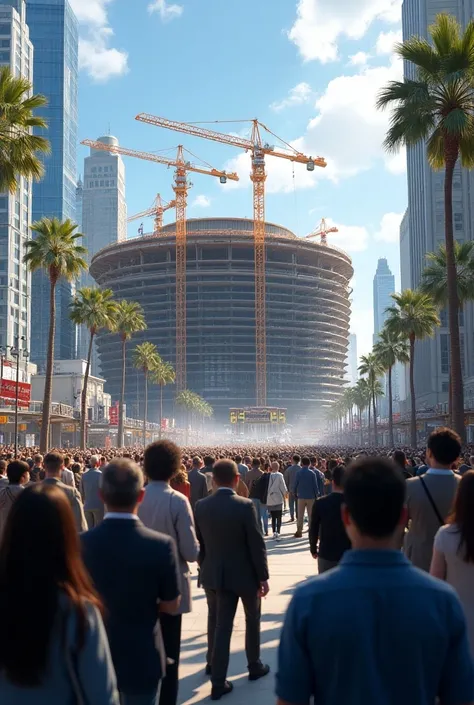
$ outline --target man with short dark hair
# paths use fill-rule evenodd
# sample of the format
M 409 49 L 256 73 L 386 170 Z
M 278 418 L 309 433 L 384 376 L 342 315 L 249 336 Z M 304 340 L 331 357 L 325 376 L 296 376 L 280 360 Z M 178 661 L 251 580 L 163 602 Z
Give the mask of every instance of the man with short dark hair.
M 350 549 L 351 545 L 343 524 L 341 511 L 343 503 L 343 483 L 345 471 L 344 466 L 339 465 L 332 471 L 332 492 L 328 495 L 319 497 L 313 506 L 309 531 L 310 550 L 313 557 L 318 559 L 318 573 L 321 574 L 337 566 L 345 552 Z
M 461 440 L 455 432 L 448 428 L 439 428 L 432 432 L 428 439 L 426 455 L 428 470 L 423 475 L 407 480 L 407 502 L 409 526 L 408 532 L 405 536 L 405 553 L 415 566 L 428 572 L 430 568 L 433 549 L 434 538 L 440 527 L 445 523 L 452 506 L 453 502 L 461 477 L 453 472 L 452 468 L 459 457 L 461 452 Z
M 4 460 L 0 460 L 0 490 L 8 486 L 9 482 L 7 475 L 7 462 Z
M 242 461 L 242 456 L 238 455 L 236 455 L 234 459 L 237 465 L 240 476 L 243 482 L 245 482 L 246 477 L 249 471 L 249 467 L 244 463 Z
M 307 512 L 309 528 L 311 524 L 312 509 L 315 501 L 319 495 L 318 484 L 315 473 L 310 468 L 310 457 L 303 457 L 301 461 L 301 466 L 297 472 L 293 487 L 295 495 L 297 499 L 297 530 L 294 536 L 296 538 L 302 538 L 305 510 Z
M 345 553 L 338 567 L 296 589 L 287 613 L 279 647 L 277 685 L 278 705 L 307 705 L 314 698 L 314 705 L 356 705 L 360 703 L 394 705 L 432 705 L 436 702 L 452 705 L 471 705 L 474 701 L 474 670 L 469 649 L 464 615 L 458 598 L 449 586 L 414 568 L 408 559 L 398 550 L 407 516 L 404 506 L 405 481 L 399 469 L 389 459 L 375 457 L 360 459 L 347 469 L 344 484 L 343 520 L 354 550 Z
M 172 613 L 179 607 L 179 589 L 176 548 L 172 539 L 144 527 L 137 517 L 138 507 L 144 496 L 142 471 L 133 461 L 121 458 L 112 461 L 104 468 L 101 492 L 107 511 L 103 522 L 97 527 L 81 536 L 85 564 L 104 603 L 105 609 L 105 624 L 108 634 L 122 705 L 154 705 L 166 667 L 166 655 L 162 641 L 158 612 L 165 614 Z
M 293 522 L 297 516 L 297 502 L 294 488 L 297 474 L 302 466 L 300 464 L 301 458 L 298 454 L 294 454 L 292 459 L 294 464 L 287 468 L 283 474 L 286 486 L 287 486 L 289 495 L 289 503 L 290 521 Z
M 256 680 L 268 674 L 270 669 L 260 661 L 260 632 L 261 600 L 268 592 L 268 569 L 265 544 L 257 522 L 257 517 L 251 501 L 235 494 L 239 479 L 238 467 L 233 460 L 220 460 L 214 464 L 213 478 L 216 489 L 215 493 L 197 503 L 195 514 L 197 532 L 200 545 L 200 580 L 206 592 L 209 613 L 208 622 L 208 647 L 206 672 L 211 675 L 212 685 L 211 700 L 218 700 L 232 690 L 232 684 L 226 680 L 233 623 L 239 598 L 243 602 L 246 618 L 246 651 L 250 680 Z
M 29 481 L 29 466 L 25 461 L 15 460 L 9 463 L 7 469 L 7 475 L 8 485 L 0 490 L 0 538 L 2 534 L 12 505 L 24 487 Z
M 81 491 L 86 519 L 89 529 L 95 528 L 103 519 L 104 515 L 104 505 L 101 496 L 100 490 L 102 479 L 102 472 L 99 468 L 99 457 L 95 455 L 90 457 L 90 468 L 83 473 L 81 479 Z
M 87 524 L 84 513 L 84 509 L 79 492 L 75 489 L 64 484 L 61 480 L 61 476 L 63 468 L 63 455 L 56 451 L 51 451 L 44 456 L 43 465 L 45 473 L 45 479 L 42 481 L 46 484 L 53 484 L 62 490 L 66 495 L 70 503 L 74 516 L 77 529 L 79 532 L 87 530 Z
M 203 466 L 203 462 L 200 457 L 197 456 L 192 459 L 192 468 L 188 474 L 188 480 L 190 484 L 190 503 L 193 510 L 194 511 L 197 502 L 202 499 L 208 496 L 207 477 L 200 471 Z

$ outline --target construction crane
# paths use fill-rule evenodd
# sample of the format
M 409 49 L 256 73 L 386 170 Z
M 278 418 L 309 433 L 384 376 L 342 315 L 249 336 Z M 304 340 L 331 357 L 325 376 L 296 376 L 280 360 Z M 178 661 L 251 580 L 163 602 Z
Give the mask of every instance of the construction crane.
M 331 233 L 335 233 L 339 232 L 338 228 L 333 226 L 328 228 L 325 217 L 324 219 L 323 217 L 318 227 L 311 233 L 305 237 L 307 238 L 320 237 L 322 245 L 327 245 L 327 235 Z
M 135 116 L 138 121 L 237 147 L 251 153 L 252 168 L 250 177 L 253 184 L 253 192 L 255 271 L 255 306 L 256 328 L 256 406 L 265 406 L 267 381 L 266 366 L 266 288 L 265 265 L 265 184 L 266 177 L 265 166 L 265 156 L 268 155 L 285 159 L 294 162 L 306 164 L 307 171 L 314 171 L 315 166 L 326 167 L 326 161 L 321 157 L 312 158 L 301 153 L 275 135 L 264 125 L 255 119 L 251 121 L 252 129 L 250 140 L 243 137 L 218 132 L 200 127 L 196 125 L 169 120 L 144 113 Z M 260 127 L 284 143 L 289 151 L 282 151 L 262 141 Z
M 132 216 L 127 219 L 127 222 L 132 222 L 139 219 L 151 216 L 155 216 L 154 221 L 154 230 L 153 234 L 156 236 L 158 235 L 163 226 L 163 214 L 168 210 L 176 207 L 176 202 L 174 199 L 168 203 L 161 198 L 160 194 L 157 194 L 153 205 L 148 209 Z
M 197 166 L 184 159 L 184 147 L 179 144 L 176 159 L 169 159 L 163 156 L 146 152 L 129 149 L 123 147 L 90 140 L 85 140 L 80 143 L 94 149 L 141 159 L 176 168 L 174 185 L 176 209 L 176 382 L 177 394 L 186 388 L 186 259 L 186 216 L 187 192 L 191 185 L 187 179 L 187 172 L 202 174 L 217 177 L 221 183 L 226 183 L 228 179 L 234 181 L 239 181 L 237 173 L 228 173 L 213 168 L 208 165 L 204 167 Z

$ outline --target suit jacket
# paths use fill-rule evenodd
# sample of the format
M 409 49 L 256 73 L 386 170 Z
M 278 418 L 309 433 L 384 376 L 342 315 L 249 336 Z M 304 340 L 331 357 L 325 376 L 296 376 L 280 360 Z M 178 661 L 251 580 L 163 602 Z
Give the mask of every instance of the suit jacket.
M 405 537 L 405 544 L 404 549 L 407 556 L 415 566 L 429 572 L 432 556 L 434 537 L 440 527 L 440 522 L 424 490 L 419 476 L 407 480 L 406 484 L 407 490 L 407 504 L 409 516 L 409 530 Z M 453 473 L 441 475 L 427 473 L 423 475 L 423 479 L 443 519 L 446 519 L 452 507 L 457 488 L 461 478 Z
M 179 596 L 176 548 L 172 539 L 144 527 L 139 520 L 111 518 L 103 521 L 98 527 L 81 535 L 84 561 L 105 606 L 105 623 L 120 692 L 128 694 L 137 694 L 149 692 L 157 686 L 165 671 L 165 655 L 158 623 L 158 601 L 172 601 Z M 155 643 L 155 632 L 158 628 L 158 649 Z
M 255 510 L 252 501 L 241 497 L 229 489 L 219 489 L 211 496 L 202 500 L 196 505 L 195 516 L 197 532 L 200 545 L 199 563 L 201 570 L 200 580 L 205 589 L 230 591 L 240 596 L 255 595 L 261 583 L 269 578 L 265 543 L 258 524 Z
M 77 530 L 80 532 L 88 530 L 87 523 L 85 518 L 83 505 L 78 491 L 74 488 L 68 486 L 61 482 L 61 481 L 54 478 L 45 478 L 42 482 L 46 484 L 53 484 L 63 490 L 68 498 L 72 508 L 75 520 Z
M 95 468 L 91 468 L 82 475 L 81 492 L 84 504 L 85 511 L 103 510 L 104 506 L 102 500 L 99 495 L 99 491 L 101 484 L 102 476 L 102 472 Z
M 196 503 L 200 500 L 208 496 L 209 492 L 208 493 L 207 478 L 201 471 L 194 468 L 188 474 L 188 480 L 191 486 L 190 499 L 191 506 L 194 510 Z

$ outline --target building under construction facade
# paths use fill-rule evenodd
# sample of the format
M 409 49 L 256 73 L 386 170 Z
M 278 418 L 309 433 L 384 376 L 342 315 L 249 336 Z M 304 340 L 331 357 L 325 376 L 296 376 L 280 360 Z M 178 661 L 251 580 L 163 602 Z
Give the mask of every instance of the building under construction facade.
M 348 343 L 350 312 L 350 280 L 354 272 L 350 258 L 340 249 L 298 238 L 284 227 L 266 223 L 267 405 L 287 408 L 287 421 L 291 424 L 306 420 L 314 424 L 321 412 L 342 395 Z M 253 221 L 226 217 L 187 220 L 187 387 L 202 396 L 213 406 L 216 420 L 228 423 L 230 407 L 254 406 L 256 402 L 255 287 L 254 271 Z M 163 227 L 158 237 L 146 236 L 110 245 L 94 256 L 90 271 L 99 286 L 112 289 L 116 298 L 137 301 L 143 306 L 148 328 L 129 342 L 126 391 L 127 415 L 140 413 L 140 401 L 143 397 L 143 377 L 131 366 L 131 349 L 144 340 L 154 343 L 163 359 L 175 364 L 176 288 L 175 223 Z M 119 399 L 121 379 L 121 343 L 117 334 L 99 334 L 98 344 L 103 373 L 113 401 Z M 159 387 L 151 387 L 149 401 L 149 419 L 154 421 L 158 410 Z M 165 389 L 165 416 L 175 414 L 172 405 L 174 389 Z

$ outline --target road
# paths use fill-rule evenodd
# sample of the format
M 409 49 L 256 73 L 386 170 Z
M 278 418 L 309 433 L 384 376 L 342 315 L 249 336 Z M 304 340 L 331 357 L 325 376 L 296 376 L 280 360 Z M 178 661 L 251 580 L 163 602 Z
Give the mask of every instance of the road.
M 317 564 L 309 553 L 307 534 L 301 539 L 293 539 L 296 523 L 289 523 L 284 519 L 281 541 L 266 539 L 269 559 L 270 575 L 270 592 L 262 605 L 262 661 L 271 665 L 271 674 L 255 683 L 249 683 L 244 647 L 245 631 L 245 617 L 240 604 L 235 618 L 228 678 L 234 685 L 234 692 L 222 699 L 227 705 L 246 705 L 256 701 L 260 705 L 275 705 L 274 689 L 277 651 L 282 623 L 287 605 L 296 585 L 317 573 Z M 192 705 L 210 700 L 210 681 L 204 674 L 207 644 L 206 636 L 207 609 L 205 595 L 197 586 L 197 577 L 193 577 L 193 612 L 184 616 L 181 655 L 179 704 Z

